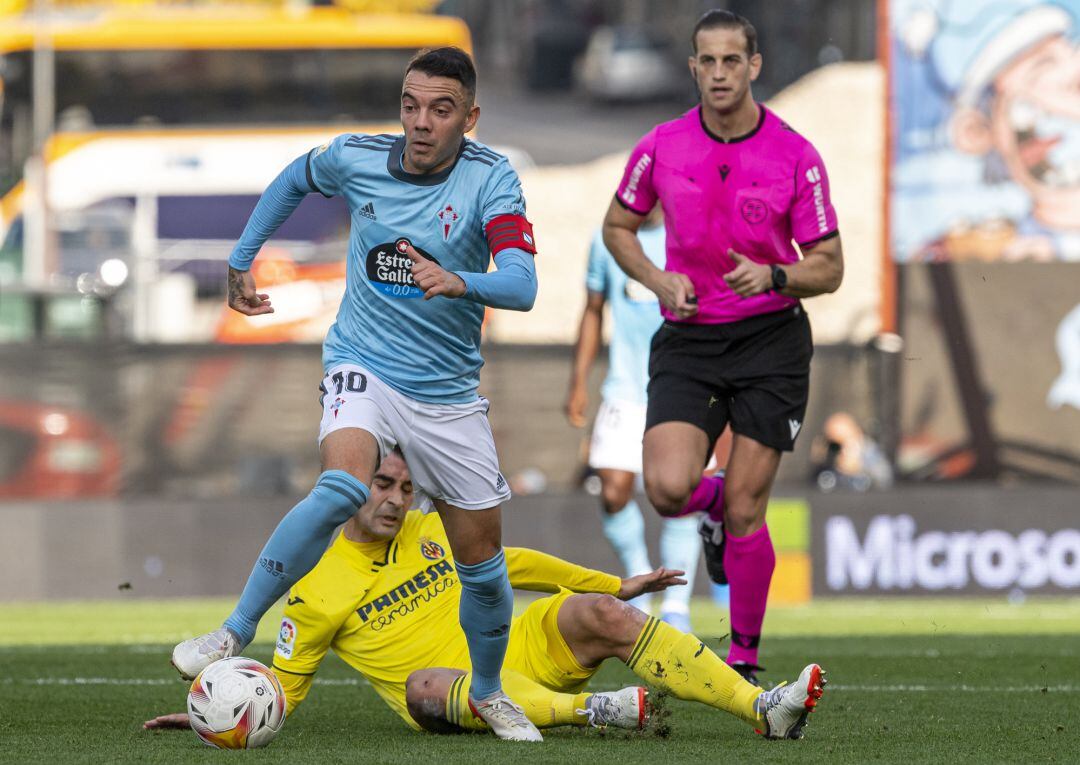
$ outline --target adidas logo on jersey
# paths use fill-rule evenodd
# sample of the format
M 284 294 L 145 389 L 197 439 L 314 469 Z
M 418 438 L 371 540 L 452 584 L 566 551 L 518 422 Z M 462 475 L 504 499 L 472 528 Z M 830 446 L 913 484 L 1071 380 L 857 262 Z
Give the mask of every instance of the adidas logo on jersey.
M 373 204 L 373 203 L 369 201 L 363 207 L 358 210 L 358 214 L 371 220 L 376 222 L 377 218 Z
M 506 482 L 502 474 L 497 474 L 497 479 L 495 483 L 495 487 L 496 491 L 500 491 L 506 487 Z
M 797 420 L 793 419 L 789 419 L 788 423 L 791 434 L 791 439 L 794 440 L 798 434 L 801 428 L 802 424 Z

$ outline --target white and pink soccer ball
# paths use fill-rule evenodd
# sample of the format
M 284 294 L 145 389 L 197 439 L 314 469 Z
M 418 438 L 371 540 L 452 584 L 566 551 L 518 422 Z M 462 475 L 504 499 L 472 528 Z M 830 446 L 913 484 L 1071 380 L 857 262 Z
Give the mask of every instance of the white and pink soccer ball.
M 224 749 L 248 749 L 266 746 L 277 734 L 285 720 L 286 706 L 285 694 L 275 674 L 260 662 L 245 657 L 230 657 L 211 664 L 198 675 L 192 683 L 187 702 L 190 725 L 202 741 L 211 746 Z

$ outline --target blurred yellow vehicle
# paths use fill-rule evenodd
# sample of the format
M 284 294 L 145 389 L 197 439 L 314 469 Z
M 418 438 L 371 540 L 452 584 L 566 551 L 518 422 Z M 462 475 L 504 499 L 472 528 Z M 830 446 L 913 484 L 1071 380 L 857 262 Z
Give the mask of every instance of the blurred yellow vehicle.
M 185 7 L 141 5 L 65 13 L 36 28 L 25 14 L 0 19 L 0 249 L 18 272 L 26 231 L 25 211 L 30 207 L 21 173 L 33 143 L 31 88 L 35 40 L 49 44 L 55 55 L 55 129 L 45 148 L 51 275 L 92 282 L 104 262 L 122 261 L 131 275 L 149 282 L 175 271 L 191 276 L 201 297 L 220 292 L 225 258 L 262 190 L 290 159 L 342 132 L 398 132 L 401 71 L 418 48 L 451 45 L 471 49 L 468 29 L 462 20 L 421 13 L 393 13 L 386 9 L 431 6 L 432 2 L 352 2 L 353 6 L 386 12 L 356 12 L 343 7 L 292 8 L 254 5 Z M 271 243 L 299 264 L 341 258 L 350 215 L 341 202 L 311 195 Z

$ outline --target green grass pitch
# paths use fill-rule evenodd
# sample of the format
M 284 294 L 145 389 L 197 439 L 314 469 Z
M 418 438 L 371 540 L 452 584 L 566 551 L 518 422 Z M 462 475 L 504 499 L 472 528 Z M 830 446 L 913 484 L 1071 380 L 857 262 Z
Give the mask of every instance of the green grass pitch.
M 809 659 L 828 669 L 830 685 L 801 742 L 768 742 L 716 709 L 666 699 L 670 732 L 666 737 L 568 728 L 548 731 L 544 745 L 508 744 L 483 735 L 440 737 L 410 732 L 350 669 L 333 657 L 321 669 L 310 697 L 266 750 L 237 753 L 206 749 L 187 731 L 148 732 L 141 729 L 142 719 L 183 708 L 186 688 L 166 662 L 172 642 L 220 620 L 228 605 L 223 601 L 145 601 L 6 605 L 0 640 L 0 761 L 7 763 L 212 763 L 216 762 L 335 763 L 462 763 L 514 761 L 518 763 L 769 763 L 1080 762 L 1080 599 L 1009 604 L 1002 601 L 820 601 L 807 607 L 771 609 L 763 650 L 768 682 L 793 677 Z M 700 636 L 725 634 L 724 612 L 701 602 L 694 613 Z M 620 663 L 608 662 L 595 680 L 596 688 L 611 689 L 637 681 Z M 268 663 L 277 618 L 269 616 L 248 655 Z

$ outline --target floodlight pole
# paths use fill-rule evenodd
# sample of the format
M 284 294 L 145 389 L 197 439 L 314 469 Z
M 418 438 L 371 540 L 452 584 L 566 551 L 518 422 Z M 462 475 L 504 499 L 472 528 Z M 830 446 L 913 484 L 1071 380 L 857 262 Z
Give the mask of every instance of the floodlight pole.
M 31 289 L 47 288 L 52 270 L 52 263 L 49 230 L 49 208 L 47 188 L 47 165 L 45 155 L 46 146 L 53 130 L 55 115 L 55 59 L 51 31 L 51 0 L 34 0 L 33 10 L 32 106 L 33 150 L 24 167 L 26 205 L 23 262 L 23 280 Z
M 156 233 L 158 226 L 158 197 L 152 191 L 136 195 L 132 232 L 134 304 L 133 333 L 136 340 L 141 343 L 151 342 L 159 338 L 157 314 L 163 310 L 155 303 L 155 289 L 158 279 L 158 245 Z

